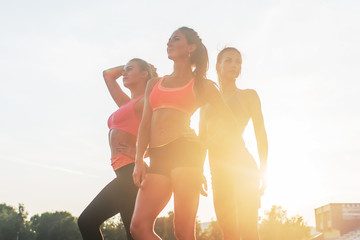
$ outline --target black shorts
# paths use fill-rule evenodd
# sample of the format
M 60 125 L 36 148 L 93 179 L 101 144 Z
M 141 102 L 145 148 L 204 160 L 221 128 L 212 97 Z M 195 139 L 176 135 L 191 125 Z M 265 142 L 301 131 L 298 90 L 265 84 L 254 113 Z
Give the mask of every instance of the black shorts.
M 199 168 L 202 172 L 203 165 L 205 158 L 206 150 L 200 142 L 190 141 L 186 137 L 181 137 L 163 146 L 150 148 L 149 147 L 150 167 L 148 173 L 158 174 L 170 177 L 171 171 L 176 168 L 182 167 Z

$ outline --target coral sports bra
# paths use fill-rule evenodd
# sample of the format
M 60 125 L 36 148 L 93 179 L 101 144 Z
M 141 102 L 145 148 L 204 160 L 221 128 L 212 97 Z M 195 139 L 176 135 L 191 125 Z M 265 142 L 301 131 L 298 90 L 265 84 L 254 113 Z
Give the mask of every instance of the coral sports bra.
M 165 76 L 159 80 L 153 88 L 150 94 L 149 99 L 149 103 L 153 111 L 157 109 L 164 108 L 170 108 L 178 110 L 183 112 L 191 116 L 195 112 L 197 108 L 196 99 L 193 87 L 194 87 L 194 79 L 188 82 L 185 86 L 177 88 L 166 88 L 161 85 L 165 77 Z
M 140 123 L 141 119 L 138 118 L 135 113 L 134 106 L 143 96 L 144 95 L 141 96 L 128 102 L 123 105 L 109 117 L 108 122 L 108 126 L 110 130 L 113 129 L 117 129 L 122 130 L 131 134 L 135 136 L 137 136 Z

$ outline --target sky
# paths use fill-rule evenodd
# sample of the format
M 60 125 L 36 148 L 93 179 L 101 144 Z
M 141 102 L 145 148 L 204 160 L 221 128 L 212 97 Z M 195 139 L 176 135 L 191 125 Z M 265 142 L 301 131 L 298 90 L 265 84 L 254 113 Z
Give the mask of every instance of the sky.
M 18 203 L 23 203 L 30 215 L 51 211 L 65 210 L 77 217 L 98 192 L 115 177 L 110 164 L 107 119 L 116 107 L 102 79 L 102 70 L 124 64 L 133 57 L 143 58 L 157 67 L 160 76 L 172 72 L 172 63 L 166 56 L 166 41 L 178 27 L 187 26 L 195 29 L 208 49 L 210 62 L 208 78 L 216 81 L 215 62 L 217 53 L 225 46 L 237 47 L 243 54 L 242 73 L 237 82 L 238 88 L 254 88 L 260 96 L 269 144 L 268 171 L 268 188 L 262 200 L 261 216 L 274 205 L 280 205 L 290 216 L 301 215 L 309 225 L 315 225 L 314 209 L 329 203 L 345 203 L 360 202 L 360 176 L 359 172 L 360 148 L 359 68 L 360 44 L 360 2 L 347 0 L 260 1 L 175 1 L 171 0 L 147 1 L 90 1 L 0 0 L 0 201 L 16 207 Z M 215 219 L 212 203 L 211 189 L 210 196 L 201 198 L 198 214 L 200 221 Z M 250 121 L 244 136 L 249 151 L 258 159 L 253 127 Z M 198 113 L 192 117 L 192 126 L 197 129 Z M 211 180 L 207 163 L 204 168 L 210 185 Z M 171 203 L 161 215 L 172 209 Z

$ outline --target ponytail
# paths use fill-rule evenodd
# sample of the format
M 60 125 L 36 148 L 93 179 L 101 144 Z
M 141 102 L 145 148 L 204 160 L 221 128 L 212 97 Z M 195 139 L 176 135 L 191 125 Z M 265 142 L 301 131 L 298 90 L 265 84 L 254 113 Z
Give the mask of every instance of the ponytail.
M 195 51 L 191 53 L 190 58 L 190 63 L 192 64 L 193 68 L 193 73 L 195 76 L 195 88 L 198 92 L 205 81 L 206 80 L 206 76 L 208 69 L 209 60 L 208 59 L 208 54 L 207 50 L 200 37 L 199 37 L 197 32 L 190 28 L 186 27 L 182 27 L 178 29 L 178 30 L 182 32 L 185 36 L 187 40 L 188 44 L 193 44 L 197 45 Z

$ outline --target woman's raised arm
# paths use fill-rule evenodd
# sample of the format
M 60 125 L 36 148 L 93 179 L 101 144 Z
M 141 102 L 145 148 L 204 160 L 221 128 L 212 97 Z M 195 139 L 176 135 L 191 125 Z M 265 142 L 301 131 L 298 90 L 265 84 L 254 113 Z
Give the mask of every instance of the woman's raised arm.
M 118 106 L 119 107 L 131 100 L 130 99 L 129 96 L 122 90 L 120 86 L 117 82 L 116 80 L 120 77 L 121 77 L 125 66 L 123 65 L 120 66 L 108 69 L 103 71 L 103 77 L 107 86 L 108 89 L 113 99 Z

